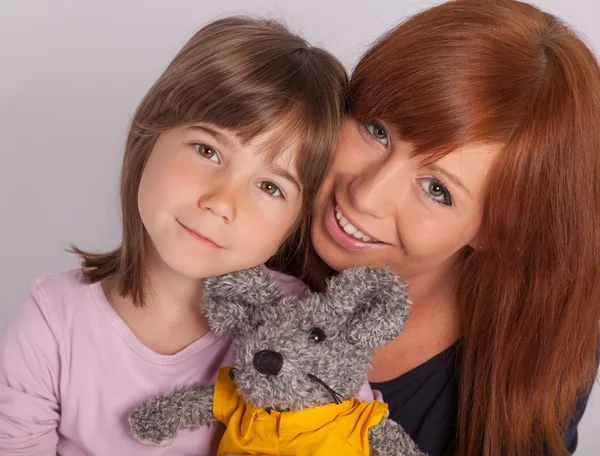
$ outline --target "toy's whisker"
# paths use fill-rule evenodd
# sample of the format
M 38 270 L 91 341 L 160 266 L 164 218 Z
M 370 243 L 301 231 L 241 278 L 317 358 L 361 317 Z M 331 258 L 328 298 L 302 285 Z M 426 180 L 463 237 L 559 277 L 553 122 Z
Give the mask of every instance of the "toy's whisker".
M 324 387 L 332 397 L 335 403 L 340 405 L 344 398 L 338 393 L 331 388 L 324 382 L 313 374 L 307 374 L 307 375 L 309 379 L 318 383 Z

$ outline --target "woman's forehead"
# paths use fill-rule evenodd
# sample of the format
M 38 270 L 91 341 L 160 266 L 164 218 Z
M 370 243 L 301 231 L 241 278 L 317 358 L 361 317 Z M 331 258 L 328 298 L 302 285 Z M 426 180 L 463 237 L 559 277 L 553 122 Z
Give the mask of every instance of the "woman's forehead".
M 463 187 L 470 196 L 477 199 L 496 158 L 502 150 L 502 145 L 496 144 L 467 144 L 448 153 L 439 158 L 430 165 L 430 167 L 436 167 L 451 180 L 458 181 L 458 185 Z

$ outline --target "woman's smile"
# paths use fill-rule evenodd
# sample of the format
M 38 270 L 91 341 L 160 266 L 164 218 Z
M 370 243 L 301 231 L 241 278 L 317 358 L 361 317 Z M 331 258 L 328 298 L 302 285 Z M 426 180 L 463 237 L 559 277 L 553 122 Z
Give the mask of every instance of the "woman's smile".
M 373 248 L 379 248 L 385 244 L 366 233 L 364 229 L 353 220 L 351 222 L 348 216 L 333 198 L 329 204 L 325 218 L 325 229 L 333 241 L 342 248 L 350 250 L 359 250 Z

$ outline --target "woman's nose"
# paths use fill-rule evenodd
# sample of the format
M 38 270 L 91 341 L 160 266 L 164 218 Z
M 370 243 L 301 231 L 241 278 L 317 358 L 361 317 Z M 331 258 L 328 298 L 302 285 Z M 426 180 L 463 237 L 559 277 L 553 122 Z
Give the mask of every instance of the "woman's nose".
M 354 175 L 352 180 L 349 184 L 349 194 L 355 209 L 363 213 L 369 214 L 377 218 L 384 218 L 393 214 L 395 208 L 400 202 L 403 196 L 403 190 L 408 179 L 405 168 L 400 161 L 389 159 L 369 164 L 358 173 Z

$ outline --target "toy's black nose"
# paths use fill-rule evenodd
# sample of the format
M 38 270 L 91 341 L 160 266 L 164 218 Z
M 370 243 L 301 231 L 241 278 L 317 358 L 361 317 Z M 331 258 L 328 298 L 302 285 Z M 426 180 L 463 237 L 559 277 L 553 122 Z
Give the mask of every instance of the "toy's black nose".
M 270 350 L 261 350 L 255 354 L 253 360 L 253 364 L 257 371 L 263 374 L 268 375 L 277 375 L 280 371 L 283 365 L 283 358 L 281 354 Z

